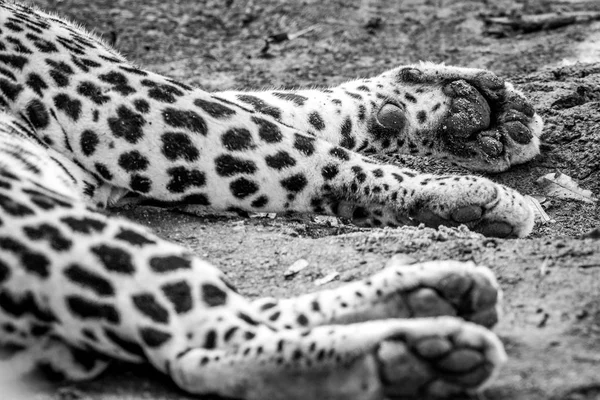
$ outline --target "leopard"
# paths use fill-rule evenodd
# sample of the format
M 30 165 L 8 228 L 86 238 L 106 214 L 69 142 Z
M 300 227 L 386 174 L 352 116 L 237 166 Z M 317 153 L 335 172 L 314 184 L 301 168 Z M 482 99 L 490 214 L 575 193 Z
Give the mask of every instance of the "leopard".
M 191 395 L 243 399 L 383 399 L 450 396 L 459 393 L 475 393 L 492 382 L 507 357 L 501 342 L 491 329 L 499 319 L 502 294 L 493 272 L 485 266 L 450 260 L 393 263 L 369 278 L 295 297 L 249 299 L 241 295 L 223 272 L 181 245 L 162 238 L 140 224 L 113 215 L 104 209 L 126 205 L 187 206 L 223 211 L 312 213 L 346 218 L 359 225 L 396 228 L 422 224 L 432 227 L 461 225 L 487 236 L 515 238 L 528 236 L 534 225 L 534 208 L 519 192 L 476 175 L 430 175 L 378 160 L 377 154 L 406 154 L 440 158 L 475 171 L 500 172 L 538 156 L 543 122 L 526 97 L 508 82 L 488 70 L 423 63 L 396 67 L 379 75 L 325 88 L 210 92 L 146 70 L 130 62 L 98 36 L 54 14 L 17 2 L 0 0 L 0 345 L 25 351 L 37 366 L 69 382 L 89 380 L 101 375 L 113 360 L 149 364 Z

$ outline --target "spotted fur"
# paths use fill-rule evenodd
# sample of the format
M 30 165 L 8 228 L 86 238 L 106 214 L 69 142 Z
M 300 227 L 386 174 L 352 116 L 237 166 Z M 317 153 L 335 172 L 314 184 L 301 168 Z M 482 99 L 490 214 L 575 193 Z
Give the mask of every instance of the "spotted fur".
M 478 389 L 490 380 L 505 357 L 499 340 L 487 329 L 496 323 L 499 294 L 495 279 L 486 268 L 453 261 L 391 266 L 369 279 L 336 289 L 289 299 L 263 299 L 253 302 L 243 298 L 217 268 L 133 223 L 101 213 L 98 208 L 134 201 L 166 206 L 185 204 L 224 210 L 311 212 L 349 217 L 359 224 L 395 226 L 422 222 L 432 226 L 462 224 L 492 236 L 526 236 L 533 226 L 533 212 L 518 192 L 479 177 L 428 175 L 371 160 L 364 154 L 405 153 L 441 157 L 477 170 L 500 171 L 538 154 L 541 120 L 515 88 L 487 71 L 425 64 L 397 68 L 375 77 L 320 90 L 209 93 L 134 66 L 99 39 L 59 17 L 19 4 L 0 0 L 0 200 L 0 344 L 29 348 L 40 366 L 70 380 L 90 379 L 102 372 L 111 359 L 150 363 L 190 393 L 249 399 L 372 399 L 429 394 L 442 395 Z

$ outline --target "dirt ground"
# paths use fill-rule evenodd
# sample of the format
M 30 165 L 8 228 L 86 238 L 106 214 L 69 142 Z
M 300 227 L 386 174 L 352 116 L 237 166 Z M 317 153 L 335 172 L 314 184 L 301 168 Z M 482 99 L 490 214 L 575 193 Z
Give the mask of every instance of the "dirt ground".
M 352 78 L 376 74 L 397 65 L 426 60 L 491 69 L 515 82 L 534 102 L 545 121 L 543 156 L 528 164 L 491 178 L 531 195 L 541 194 L 535 180 L 558 169 L 600 198 L 600 64 L 575 64 L 600 61 L 600 22 L 589 22 L 526 34 L 510 33 L 503 37 L 485 35 L 482 15 L 517 15 L 549 12 L 600 11 L 600 1 L 573 1 L 380 0 L 160 0 L 131 1 L 123 0 L 40 0 L 34 2 L 93 28 L 131 59 L 148 68 L 210 90 L 333 85 Z M 381 269 L 390 257 L 401 252 L 418 260 L 439 259 L 471 260 L 492 267 L 504 291 L 504 317 L 495 329 L 506 346 L 510 359 L 497 381 L 479 397 L 488 400 L 600 400 L 600 239 L 581 239 L 581 235 L 600 225 L 600 207 L 596 204 L 548 198 L 543 206 L 554 222 L 537 226 L 530 238 L 517 240 L 488 239 L 463 229 L 362 229 L 325 219 L 224 217 L 216 215 L 198 216 L 148 207 L 116 212 L 151 227 L 161 235 L 186 246 L 222 268 L 242 292 L 253 298 L 264 296 L 287 296 L 317 289 L 315 280 L 336 271 L 340 279 L 324 286 L 331 287 L 361 278 Z M 94 382 L 74 386 L 44 387 L 36 399 L 188 399 L 166 379 L 148 368 L 120 364 Z M 435 161 L 399 156 L 392 161 L 430 172 L 467 172 Z M 309 27 L 314 30 L 294 40 L 271 45 L 268 52 L 261 52 L 269 34 L 296 32 Z M 298 259 L 306 259 L 310 265 L 292 279 L 284 279 L 284 271 Z

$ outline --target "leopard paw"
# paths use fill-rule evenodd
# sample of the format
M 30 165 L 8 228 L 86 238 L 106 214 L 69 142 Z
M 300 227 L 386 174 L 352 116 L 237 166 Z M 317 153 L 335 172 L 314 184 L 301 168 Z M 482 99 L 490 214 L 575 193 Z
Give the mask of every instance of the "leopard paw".
M 402 188 L 408 195 L 402 199 L 399 206 L 377 204 L 366 206 L 360 206 L 350 202 L 341 202 L 338 207 L 336 216 L 348 219 L 358 226 L 373 227 L 389 226 L 394 227 L 409 225 L 416 226 L 422 224 L 433 229 L 440 226 L 455 227 L 465 225 L 471 230 L 490 237 L 508 238 L 525 237 L 532 231 L 534 224 L 534 211 L 530 202 L 515 190 L 495 183 L 485 178 L 470 176 L 436 176 L 424 174 L 418 174 L 413 178 L 405 180 L 406 186 Z
M 506 359 L 502 344 L 492 332 L 483 327 L 451 317 L 408 319 L 387 319 L 347 325 L 326 325 L 308 329 L 263 330 L 251 340 L 233 349 L 186 348 L 171 361 L 170 373 L 174 381 L 187 392 L 200 394 L 215 393 L 228 398 L 287 400 L 311 399 L 352 400 L 382 400 L 386 399 L 448 397 L 459 394 L 476 392 L 492 380 Z
M 473 392 L 485 386 L 497 372 L 498 368 L 505 360 L 506 356 L 497 337 L 490 332 L 478 326 L 449 318 L 415 320 L 411 330 L 406 327 L 403 335 L 383 341 L 377 351 L 377 360 L 386 398 L 434 398 L 447 397 L 467 392 Z
M 534 225 L 534 211 L 532 207 L 523 196 L 514 190 L 492 182 L 488 179 L 470 176 L 440 177 L 428 185 L 422 185 L 408 213 L 415 223 L 422 223 L 430 227 L 467 225 L 471 230 L 484 234 L 486 236 L 505 238 L 516 237 L 525 237 L 530 233 Z M 440 185 L 444 184 L 443 191 Z
M 484 266 L 476 266 L 472 263 L 449 260 L 431 261 L 410 265 L 406 265 L 392 259 L 387 268 L 365 280 L 337 291 L 321 292 L 319 300 L 323 302 L 331 296 L 329 303 L 334 303 L 339 299 L 349 306 L 342 312 L 338 312 L 331 323 L 345 323 L 345 321 L 365 321 L 377 319 L 402 318 L 419 318 L 441 316 L 455 316 L 489 328 L 495 325 L 499 318 L 502 293 L 492 272 Z
M 472 263 L 449 260 L 432 261 L 411 265 L 403 265 L 392 260 L 387 268 L 372 278 L 373 282 L 380 277 L 384 279 L 384 287 L 397 285 L 396 293 L 406 292 L 406 298 L 413 317 L 417 318 L 444 315 L 453 315 L 489 328 L 495 325 L 499 318 L 502 293 L 494 275 L 491 270 L 483 266 L 476 266 Z
M 396 81 L 406 90 L 410 91 L 410 101 L 403 101 L 401 107 L 391 107 L 388 103 L 382 106 L 377 117 L 379 124 L 389 129 L 398 129 L 397 116 L 401 114 L 402 127 L 415 149 L 423 147 L 420 152 L 438 156 L 461 165 L 472 170 L 492 172 L 504 171 L 516 164 L 524 163 L 539 154 L 540 136 L 543 125 L 541 118 L 521 92 L 491 72 L 485 70 L 444 66 L 428 63 L 400 68 L 394 71 Z

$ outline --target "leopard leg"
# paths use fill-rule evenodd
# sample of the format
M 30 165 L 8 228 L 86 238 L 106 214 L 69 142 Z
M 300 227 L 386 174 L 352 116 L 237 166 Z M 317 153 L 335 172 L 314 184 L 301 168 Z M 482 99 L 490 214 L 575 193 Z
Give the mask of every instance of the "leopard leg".
M 539 137 L 542 127 L 541 120 L 525 97 L 510 84 L 488 71 L 429 64 L 422 64 L 397 68 L 376 77 L 351 82 L 327 90 L 281 91 L 269 91 L 244 94 L 229 92 L 217 95 L 235 104 L 253 107 L 255 111 L 279 110 L 278 120 L 345 148 L 364 153 L 402 152 L 446 158 L 472 169 L 490 171 L 502 171 L 513 165 L 527 161 L 539 153 Z M 429 227 L 469 225 L 473 228 L 472 222 L 484 211 L 477 206 L 441 211 L 448 206 L 439 204 L 428 207 L 422 204 L 406 212 L 373 202 L 368 206 L 325 196 L 314 203 L 316 212 L 325 212 L 348 218 L 361 226 L 389 226 L 425 224 Z M 474 187 L 479 184 L 466 177 L 462 183 L 451 183 L 459 178 L 448 176 L 433 177 L 406 171 L 422 178 L 419 184 L 444 193 L 452 193 L 452 186 L 463 185 Z M 493 236 L 523 236 L 498 220 L 479 229 L 482 233 Z M 503 214 L 502 203 L 508 202 L 520 209 L 532 208 L 521 199 L 502 189 L 496 194 L 507 199 L 488 205 Z M 357 192 L 363 191 L 366 196 L 374 197 L 382 190 L 379 186 L 365 187 L 355 186 Z M 520 214 L 529 230 L 533 223 L 531 210 Z M 366 179 L 362 169 L 356 166 L 352 169 L 358 181 Z
M 91 204 L 105 204 L 114 201 L 113 195 L 123 196 L 128 190 L 143 196 L 158 205 L 194 204 L 222 210 L 238 209 L 259 212 L 282 212 L 337 213 L 323 204 L 334 204 L 345 201 L 368 209 L 384 206 L 395 214 L 432 225 L 453 225 L 464 223 L 472 229 L 491 236 L 510 237 L 526 236 L 533 228 L 533 210 L 521 195 L 512 190 L 482 178 L 466 176 L 435 176 L 379 163 L 326 141 L 299 132 L 265 115 L 231 104 L 219 104 L 217 99 L 198 89 L 181 89 L 178 105 L 184 109 L 196 107 L 197 111 L 181 111 L 158 103 L 145 118 L 148 133 L 141 132 L 124 152 L 110 149 L 110 144 L 104 146 L 96 145 L 92 154 L 67 153 L 66 158 L 85 171 L 102 171 L 92 176 L 104 183 L 95 186 L 110 188 L 104 191 L 95 191 L 84 185 L 79 192 L 91 191 Z M 58 115 L 57 120 L 34 132 L 55 141 L 64 141 L 65 134 L 71 143 L 85 143 L 84 137 L 79 137 L 80 131 L 106 129 L 94 124 L 80 126 Z M 177 134 L 154 132 L 155 126 L 163 126 L 165 119 L 179 130 Z M 19 93 L 18 104 L 27 103 L 31 90 L 27 89 Z M 166 78 L 152 74 L 154 81 L 171 82 Z M 163 146 L 156 146 L 157 135 L 162 138 Z M 119 167 L 111 172 L 106 163 Z M 212 115 L 216 108 L 222 115 Z M 195 130 L 211 132 L 203 135 Z M 178 149 L 183 153 L 175 154 L 173 149 Z M 174 137 L 181 139 L 174 145 Z
M 71 346 L 56 337 L 38 336 L 29 346 L 7 352 L 1 352 L 4 347 L 0 346 L 0 386 L 3 390 L 3 398 L 10 399 L 25 399 L 35 395 L 36 388 L 40 388 L 44 385 L 42 377 L 55 382 L 75 382 L 91 380 L 103 373 L 110 364 L 110 360 L 93 351 L 86 351 Z M 42 372 L 41 376 L 36 372 Z
M 293 107 L 277 107 L 249 93 L 232 94 L 233 100 L 195 88 L 135 67 L 94 37 L 38 10 L 32 9 L 28 13 L 45 23 L 55 37 L 65 37 L 76 42 L 84 40 L 89 46 L 86 58 L 94 68 L 80 64 L 78 50 L 67 47 L 62 49 L 64 61 L 46 61 L 39 52 L 29 58 L 17 57 L 24 64 L 11 67 L 15 88 L 10 95 L 0 95 L 3 104 L 29 128 L 31 139 L 59 153 L 98 182 L 76 184 L 90 204 L 109 205 L 130 191 L 160 205 L 191 204 L 222 210 L 238 209 L 256 212 L 280 212 L 337 213 L 322 205 L 345 201 L 367 209 L 387 206 L 391 213 L 435 226 L 465 223 L 470 228 L 490 236 L 525 237 L 533 227 L 533 208 L 516 192 L 478 177 L 434 176 L 375 162 L 339 145 L 341 130 L 313 110 L 306 117 L 309 125 L 339 134 L 333 143 L 313 135 L 312 129 L 297 128 L 289 124 L 287 114 L 295 112 Z M 477 148 L 470 145 L 480 139 L 495 144 L 517 137 L 532 143 L 535 115 L 524 100 L 511 100 L 510 90 L 494 75 L 477 70 L 435 69 L 414 73 L 413 69 L 399 68 L 372 79 L 369 99 L 352 96 L 346 87 L 339 90 L 348 96 L 349 105 L 335 109 L 354 115 L 358 131 L 370 133 L 366 140 L 384 141 L 378 147 L 407 139 L 409 148 L 417 142 L 469 158 Z M 419 105 L 435 106 L 439 101 L 439 114 L 415 128 L 403 139 L 402 120 L 414 112 L 419 121 Z M 29 68 L 36 67 L 36 76 L 57 76 L 57 64 L 62 71 L 79 71 L 69 78 L 60 74 L 58 79 L 44 79 L 44 88 L 30 84 Z M 316 104 L 335 102 L 326 99 L 330 93 L 315 91 Z M 24 35 L 22 46 L 37 48 L 36 38 Z M 422 102 L 409 100 L 415 95 L 401 91 L 409 87 L 422 96 Z M 21 12 L 9 5 L 1 5 L 2 11 L 8 15 Z M 505 153 L 486 154 L 499 163 Z M 509 131 L 509 135 L 485 133 L 497 129 Z M 403 113 L 400 98 L 412 112 Z M 491 115 L 489 110 L 502 110 L 505 103 L 507 110 Z M 53 93 L 51 101 L 44 93 Z M 510 115 L 517 119 L 505 122 Z
M 358 225 L 375 227 L 384 226 L 417 225 L 421 224 L 434 228 L 441 226 L 455 227 L 464 225 L 487 236 L 508 237 L 522 237 L 528 235 L 534 224 L 534 214 L 532 206 L 524 197 L 513 190 L 480 177 L 468 176 L 440 175 L 421 174 L 407 169 L 397 169 L 391 166 L 377 167 L 377 163 L 369 160 L 359 166 L 351 166 L 350 169 L 355 176 L 354 182 L 342 186 L 342 189 L 350 188 L 351 194 L 344 195 L 328 193 L 318 199 L 313 199 L 314 212 L 324 212 L 349 219 Z M 370 176 L 369 171 L 377 177 L 382 176 L 382 170 L 390 172 L 392 176 L 401 182 L 398 186 L 375 179 L 368 183 Z M 371 202 L 357 200 L 364 194 Z M 399 198 L 403 204 L 400 209 L 395 203 Z M 383 195 L 388 201 L 375 201 Z M 478 197 L 480 201 L 471 201 Z
M 260 314 L 274 326 L 283 329 L 310 327 L 333 324 L 345 324 L 378 319 L 397 318 L 417 318 L 446 315 L 457 316 L 490 328 L 497 322 L 500 310 L 500 289 L 490 269 L 469 263 L 454 261 L 432 261 L 413 265 L 393 265 L 364 280 L 348 284 L 335 289 L 327 290 L 288 299 L 265 298 L 257 300 L 253 303 Z
M 288 330 L 269 332 L 235 348 L 210 350 L 193 348 L 174 355 L 170 363 L 170 375 L 179 386 L 192 393 L 215 393 L 232 398 L 285 400 L 307 399 L 381 400 L 391 398 L 442 396 L 475 391 L 483 387 L 496 373 L 506 356 L 496 336 L 480 326 L 449 317 L 431 319 L 374 321 L 348 325 L 321 326 L 306 330 Z
M 272 120 L 267 116 L 259 116 L 242 109 L 235 109 L 235 118 L 228 122 L 214 125 L 215 135 L 221 138 L 220 142 L 197 134 L 188 136 L 190 149 L 203 149 L 209 159 L 214 155 L 214 163 L 197 164 L 197 157 L 178 157 L 177 166 L 167 168 L 161 163 L 152 168 L 153 182 L 143 194 L 160 205 L 189 204 L 209 205 L 217 209 L 240 209 L 249 211 L 272 212 L 290 211 L 335 214 L 335 210 L 328 210 L 322 205 L 346 201 L 368 209 L 383 206 L 400 215 L 435 226 L 465 224 L 470 228 L 490 236 L 511 237 L 527 236 L 533 226 L 533 210 L 521 195 L 512 190 L 483 178 L 464 176 L 434 176 L 379 163 L 325 141 L 298 132 Z M 135 144 L 136 152 L 147 155 L 149 160 L 165 159 L 160 149 L 150 143 L 151 139 L 146 135 Z M 110 183 L 128 186 L 133 181 L 139 182 L 139 174 L 131 170 L 132 175 L 115 175 Z M 103 161 L 117 158 L 114 153 L 107 153 Z M 193 91 L 190 96 L 208 96 L 200 91 Z M 91 161 L 80 159 L 82 163 Z
M 39 344 L 28 350 L 34 358 L 36 367 L 41 369 L 47 376 L 53 380 L 62 381 L 83 381 L 93 379 L 103 373 L 110 363 L 110 359 L 100 356 L 97 352 L 83 350 L 69 345 L 63 341 L 54 337 L 44 337 Z
M 107 184 L 96 175 L 85 170 L 81 165 L 52 148 L 38 138 L 35 128 L 22 116 L 16 116 L 0 110 L 0 150 L 5 156 L 0 159 L 0 166 L 8 170 L 15 168 L 15 164 L 10 162 L 14 160 L 20 165 L 19 174 L 25 178 L 43 182 L 47 188 L 51 188 L 60 195 L 72 199 L 81 200 L 98 207 L 103 208 L 115 204 L 127 191 Z
M 69 345 L 55 336 L 50 336 L 52 329 L 42 322 L 33 320 L 29 318 L 18 318 L 13 314 L 16 312 L 15 303 L 3 286 L 0 290 L 3 302 L 0 312 L 0 353 L 5 352 L 5 357 L 0 356 L 0 363 L 9 364 L 10 368 L 0 377 L 0 383 L 10 380 L 17 381 L 37 368 L 42 370 L 48 378 L 55 380 L 80 381 L 93 379 L 102 373 L 109 364 L 109 360 L 92 351 L 87 351 Z M 28 310 L 22 305 L 24 312 Z
M 278 329 L 260 314 L 253 304 L 236 293 L 218 269 L 191 255 L 178 245 L 166 242 L 133 223 L 105 215 L 86 205 L 76 191 L 69 196 L 61 193 L 62 188 L 48 188 L 40 179 L 41 171 L 30 171 L 18 156 L 7 154 L 12 160 L 0 168 L 0 297 L 0 315 L 15 319 L 51 343 L 46 360 L 72 378 L 83 379 L 99 373 L 105 365 L 100 357 L 81 368 L 82 351 L 90 351 L 115 359 L 149 363 L 170 376 L 185 390 L 200 394 L 215 393 L 221 396 L 255 399 L 271 396 L 276 399 L 300 399 L 313 392 L 317 398 L 368 398 L 379 399 L 404 393 L 447 394 L 478 389 L 492 378 L 504 359 L 502 347 L 497 338 L 485 328 L 457 319 L 389 319 L 344 325 L 324 325 L 309 329 Z M 454 278 L 449 274 L 446 286 L 434 275 L 430 286 L 444 287 L 448 300 L 461 295 L 468 278 Z M 421 291 L 412 301 L 418 303 L 428 296 L 440 305 L 438 298 Z M 387 272 L 374 279 L 385 286 Z M 419 272 L 417 280 L 425 284 L 427 274 Z M 0 129 L 0 138 L 15 134 Z M 53 166 L 54 173 L 61 174 L 62 169 Z M 12 143 L 27 139 L 14 137 Z
M 147 361 L 170 376 L 184 389 L 193 393 L 215 393 L 224 396 L 258 399 L 268 395 L 284 399 L 304 398 L 307 394 L 306 386 L 313 388 L 316 398 L 382 398 L 389 393 L 451 393 L 479 388 L 492 377 L 503 359 L 502 347 L 490 331 L 456 320 L 427 320 L 405 321 L 389 319 L 375 323 L 322 326 L 311 331 L 294 329 L 279 331 L 257 313 L 255 308 L 228 287 L 221 273 L 208 264 L 185 255 L 179 247 L 165 242 L 131 223 L 102 215 L 75 202 L 63 202 L 34 216 L 36 223 L 54 227 L 59 231 L 40 238 L 21 236 L 17 238 L 28 251 L 28 257 L 40 257 L 33 244 L 70 250 L 60 253 L 60 263 L 56 263 L 51 277 L 47 277 L 43 268 L 25 264 L 29 274 L 36 275 L 41 285 L 32 295 L 26 317 L 33 323 L 46 325 L 48 335 L 59 335 L 69 346 L 53 347 L 53 354 L 60 356 L 62 371 L 72 378 L 82 379 L 100 371 L 103 365 L 95 363 L 85 371 L 74 367 L 74 348 L 87 348 L 113 357 L 135 361 Z M 40 192 L 33 197 L 14 196 L 11 210 L 34 210 L 36 204 L 51 204 L 57 198 L 49 197 L 42 203 Z M 26 287 L 18 286 L 13 275 L 2 286 L 3 296 L 15 302 L 30 293 Z M 43 185 L 7 176 L 13 194 L 30 192 L 33 187 L 44 191 Z M 14 233 L 27 231 L 31 215 L 13 215 L 2 214 L 3 221 L 10 221 Z M 69 229 L 76 230 L 81 237 L 69 247 L 63 240 Z M 129 256 L 121 250 L 123 242 L 135 247 L 137 251 Z M 14 261 L 14 250 L 3 249 L 3 259 Z M 70 294 L 64 298 L 48 295 L 60 289 Z M 110 278 L 118 275 L 118 286 Z
M 267 106 L 281 111 L 279 120 L 287 125 L 309 133 L 350 150 L 365 154 L 402 153 L 442 158 L 474 170 L 497 172 L 527 161 L 539 154 L 539 138 L 543 125 L 540 117 L 523 95 L 510 84 L 487 70 L 456 67 L 427 63 L 397 67 L 378 76 L 348 82 L 334 88 L 286 91 L 279 90 L 254 92 L 242 95 L 238 92 L 218 93 L 219 97 L 260 111 Z

